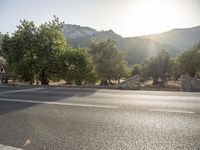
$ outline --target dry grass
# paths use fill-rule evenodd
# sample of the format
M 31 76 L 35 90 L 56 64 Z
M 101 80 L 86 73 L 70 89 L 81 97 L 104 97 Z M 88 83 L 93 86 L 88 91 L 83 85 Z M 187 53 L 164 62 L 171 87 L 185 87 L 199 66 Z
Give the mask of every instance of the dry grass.
M 141 82 L 140 86 L 140 90 L 158 91 L 160 90 L 161 91 L 179 91 L 181 90 L 180 81 L 173 81 L 175 80 L 168 81 L 166 82 L 164 87 L 159 88 L 159 87 L 160 86 L 156 85 L 151 84 L 154 82 L 151 80 L 147 80 L 149 81 Z M 58 82 L 50 82 L 49 85 L 52 86 L 50 85 L 57 86 L 66 86 L 65 81 L 62 81 Z M 29 83 L 21 82 L 18 81 L 14 82 L 10 80 L 9 83 L 9 85 L 29 85 Z M 117 84 L 117 81 L 114 83 Z M 36 83 L 33 84 L 36 85 Z
M 164 87 L 159 87 L 159 85 L 155 85 L 151 84 L 154 82 L 151 80 L 146 81 L 141 83 L 141 88 L 139 89 L 143 90 L 147 90 L 158 91 L 156 90 L 165 91 L 180 91 L 181 89 L 180 81 L 172 81 L 174 80 L 168 81 L 166 82 Z

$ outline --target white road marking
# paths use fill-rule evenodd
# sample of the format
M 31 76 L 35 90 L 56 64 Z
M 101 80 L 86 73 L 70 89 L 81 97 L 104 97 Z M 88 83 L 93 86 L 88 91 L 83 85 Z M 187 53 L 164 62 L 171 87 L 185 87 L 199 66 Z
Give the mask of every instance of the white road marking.
M 23 150 L 23 149 L 9 146 L 4 145 L 0 144 L 0 150 Z
M 192 111 L 180 110 L 174 110 L 170 109 L 172 110 L 168 109 L 149 109 L 149 111 L 162 112 L 175 113 L 179 113 L 190 114 L 194 114 L 196 113 Z
M 84 92 L 76 91 L 68 91 L 67 87 L 66 90 L 67 91 L 54 91 L 56 92 L 60 92 L 66 94 L 73 94 L 78 96 L 81 95 L 100 96 L 98 97 L 100 98 L 104 97 L 109 98 L 127 98 L 135 100 L 160 100 L 164 101 L 166 100 L 170 101 L 174 100 L 189 101 L 193 100 L 194 101 L 200 102 L 200 97 L 198 96 L 189 96 L 179 95 L 175 96 L 171 95 L 149 95 L 133 94 L 135 93 L 131 94 L 125 93 L 125 94 L 120 91 L 115 93 L 116 94 L 110 93 L 106 93 L 99 91 L 101 92 L 88 92 L 82 91 Z M 39 91 L 37 92 L 46 93 L 50 93 L 53 91 L 49 91 L 45 90 L 46 91 Z
M 47 101 L 40 101 L 28 100 L 14 99 L 10 99 L 0 98 L 0 101 L 16 102 L 28 103 L 43 104 L 56 105 L 71 106 L 87 107 L 103 108 L 110 108 L 115 109 L 119 107 L 120 106 L 105 105 L 89 104 L 73 103 L 67 102 L 63 102 Z
M 39 87 L 41 88 L 33 88 L 29 89 L 17 90 L 12 90 L 8 91 L 0 92 L 0 94 L 3 94 L 16 93 L 30 91 L 36 91 L 44 89 L 44 88 Z

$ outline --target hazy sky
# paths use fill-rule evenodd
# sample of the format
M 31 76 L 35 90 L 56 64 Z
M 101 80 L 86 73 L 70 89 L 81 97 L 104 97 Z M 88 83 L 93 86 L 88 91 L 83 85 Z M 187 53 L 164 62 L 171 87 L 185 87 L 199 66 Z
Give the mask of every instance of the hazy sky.
M 98 30 L 107 30 L 112 29 L 117 33 L 125 37 L 130 36 L 135 36 L 147 34 L 157 33 L 169 30 L 173 28 L 179 28 L 190 27 L 200 25 L 200 0 L 0 0 L 0 32 L 4 33 L 7 32 L 12 32 L 17 29 L 15 26 L 19 24 L 19 20 L 26 19 L 34 22 L 38 25 L 51 20 L 54 14 L 66 23 L 92 27 Z

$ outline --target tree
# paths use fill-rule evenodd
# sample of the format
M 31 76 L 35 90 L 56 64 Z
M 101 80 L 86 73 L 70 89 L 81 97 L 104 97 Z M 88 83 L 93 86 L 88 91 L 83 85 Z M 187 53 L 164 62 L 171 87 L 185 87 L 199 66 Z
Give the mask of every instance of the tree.
M 59 19 L 54 16 L 54 20 L 51 21 L 51 22 L 40 25 L 38 29 L 38 42 L 36 52 L 37 59 L 37 63 L 36 65 L 37 69 L 36 71 L 40 81 L 41 81 L 41 84 L 49 84 L 49 80 L 52 79 L 56 79 L 59 71 L 58 69 L 60 65 L 59 62 L 60 57 L 64 54 L 67 49 L 67 45 L 65 36 L 63 35 L 62 30 L 63 23 L 59 22 Z
M 77 84 L 77 85 L 81 85 L 83 82 L 84 81 L 86 83 L 92 83 L 96 82 L 96 78 L 95 73 L 94 66 L 90 57 L 88 54 L 86 49 L 80 47 L 76 49 L 71 48 L 66 51 L 62 58 L 62 68 L 63 68 L 60 73 L 62 78 L 66 81 L 67 84 L 72 84 L 73 82 Z
M 159 77 L 164 80 L 165 80 L 166 76 L 169 72 L 170 66 L 170 57 L 168 53 L 164 50 L 160 50 L 162 51 L 156 56 L 151 58 L 144 63 L 143 64 L 144 70 L 143 68 L 144 74 L 145 76 L 152 77 L 153 79 L 153 84 L 158 84 L 158 79 Z
M 116 46 L 113 41 L 109 40 L 101 42 L 92 42 L 90 46 L 90 53 L 96 66 L 96 70 L 98 79 L 101 81 L 101 84 L 112 84 L 111 80 L 116 80 L 117 78 L 118 82 L 120 78 L 125 76 L 126 74 L 126 64 L 123 59 L 123 55 L 122 54 Z
M 3 35 L 3 43 L 2 47 L 1 54 L 6 61 L 10 69 L 16 74 L 18 78 L 24 81 L 30 82 L 32 84 L 36 78 L 40 80 L 42 84 L 48 84 L 50 80 L 54 80 L 58 78 L 58 69 L 60 65 L 60 57 L 64 54 L 67 49 L 66 39 L 62 32 L 62 27 L 63 23 L 58 21 L 60 20 L 54 16 L 54 20 L 48 23 L 43 24 L 38 27 L 35 26 L 33 22 L 25 21 L 27 20 L 19 21 L 22 23 L 17 27 L 17 31 L 11 36 L 8 34 Z
M 3 41 L 1 54 L 6 60 L 10 69 L 11 67 L 12 69 L 18 77 L 18 78 L 31 83 L 32 84 L 34 80 L 35 60 L 34 52 L 36 47 L 37 39 L 36 37 L 37 33 L 37 29 L 33 22 L 29 22 L 29 21 L 24 20 L 19 22 L 22 24 L 17 27 L 17 31 L 10 37 L 7 33 L 3 37 Z
M 136 64 L 133 66 L 132 73 L 131 72 L 132 76 L 137 75 L 135 74 L 140 74 L 140 64 Z
M 195 77 L 195 76 L 200 70 L 200 42 L 198 43 L 193 45 L 193 47 L 191 49 L 187 50 L 180 55 L 177 60 L 178 64 L 179 62 L 179 66 L 183 71 L 183 72 L 188 74 L 193 77 Z
M 2 38 L 3 36 L 0 31 L 0 49 L 1 51 L 2 43 Z
M 171 78 L 172 76 L 174 80 L 178 80 L 179 77 L 183 74 L 184 74 L 184 72 L 182 68 L 181 69 L 181 64 L 177 61 L 177 57 L 176 59 L 172 59 L 171 62 L 171 68 L 170 72 Z

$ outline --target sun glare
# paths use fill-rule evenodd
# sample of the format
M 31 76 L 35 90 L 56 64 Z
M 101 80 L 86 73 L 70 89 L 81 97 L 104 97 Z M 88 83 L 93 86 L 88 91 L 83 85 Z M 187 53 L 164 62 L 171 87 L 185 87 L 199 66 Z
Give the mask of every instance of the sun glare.
M 179 24 L 182 20 L 181 16 L 179 14 L 180 11 L 178 6 L 177 6 L 175 2 L 169 1 L 155 0 L 153 1 L 140 1 L 136 4 L 128 6 L 129 7 L 126 11 L 126 13 L 123 21 L 124 23 L 124 27 L 126 27 L 127 31 L 125 31 L 126 33 L 130 32 L 130 28 L 135 28 L 133 29 L 137 31 L 137 34 L 148 34 L 157 33 L 165 31 L 170 28 L 173 28 L 179 21 Z M 127 29 L 127 24 L 129 26 Z

